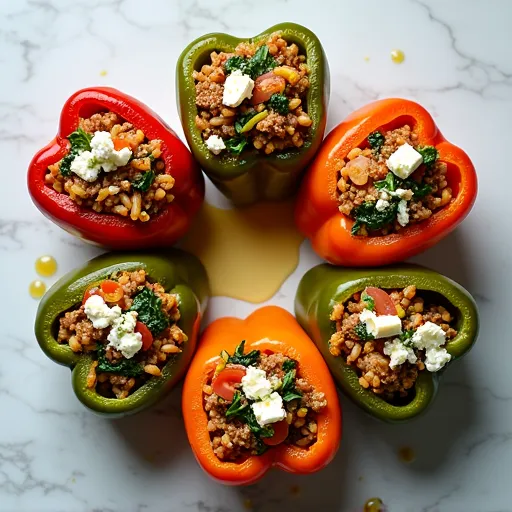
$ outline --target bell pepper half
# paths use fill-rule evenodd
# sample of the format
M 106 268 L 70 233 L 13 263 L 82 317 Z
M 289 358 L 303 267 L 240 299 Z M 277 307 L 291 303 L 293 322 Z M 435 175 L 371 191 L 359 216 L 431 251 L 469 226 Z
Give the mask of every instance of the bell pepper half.
M 257 310 L 244 320 L 230 317 L 221 318 L 209 325 L 202 335 L 198 349 L 187 374 L 183 390 L 182 408 L 188 438 L 195 456 L 202 468 L 217 481 L 229 485 L 244 485 L 256 482 L 274 465 L 288 472 L 305 474 L 320 470 L 332 460 L 338 449 L 341 437 L 341 413 L 336 389 L 327 367 L 319 352 L 291 314 L 283 309 L 275 306 L 267 306 Z M 208 381 L 208 376 L 216 367 L 222 349 L 232 353 L 241 340 L 246 340 L 245 351 L 256 350 L 282 353 L 299 362 L 299 374 L 315 386 L 316 390 L 324 393 L 327 400 L 327 407 L 318 414 L 318 439 L 307 450 L 284 443 L 271 448 L 263 454 L 252 456 L 240 463 L 222 462 L 213 452 L 207 427 L 208 422 L 203 403 L 203 388 Z
M 92 259 L 82 267 L 72 271 L 60 279 L 44 296 L 39 306 L 35 322 L 35 334 L 41 348 L 50 359 L 72 369 L 72 382 L 75 394 L 86 407 L 99 414 L 114 417 L 138 412 L 155 403 L 166 395 L 183 376 L 192 358 L 196 345 L 202 315 L 206 306 L 209 289 L 207 276 L 203 266 L 194 256 L 178 249 L 169 249 L 165 254 L 149 253 L 108 253 Z M 59 344 L 56 339 L 58 328 L 58 321 L 62 314 L 81 303 L 84 293 L 89 286 L 109 277 L 114 271 L 133 271 L 143 268 L 151 279 L 162 284 L 168 292 L 177 294 L 179 303 L 180 318 L 178 325 L 188 337 L 181 352 L 170 358 L 162 370 L 162 377 L 152 377 L 131 395 L 123 399 L 112 399 L 101 396 L 93 389 L 87 387 L 86 380 L 95 353 L 74 353 L 67 344 Z
M 295 300 L 295 311 L 297 319 L 319 348 L 329 367 L 338 385 L 349 398 L 369 414 L 387 422 L 400 422 L 412 419 L 424 411 L 432 402 L 437 392 L 439 380 L 445 369 L 433 374 L 425 370 L 420 372 L 414 388 L 414 396 L 408 404 L 399 406 L 391 404 L 372 392 L 363 388 L 359 383 L 358 376 L 354 368 L 346 363 L 342 357 L 334 357 L 329 350 L 328 342 L 336 327 L 329 317 L 335 304 L 348 300 L 354 293 L 363 291 L 366 287 L 391 288 L 403 288 L 409 285 L 415 285 L 419 291 L 439 293 L 440 299 L 455 311 L 457 335 L 444 346 L 454 361 L 468 352 L 476 340 L 479 326 L 479 321 L 476 303 L 468 291 L 450 279 L 432 270 L 416 265 L 406 264 L 374 269 L 351 269 L 335 267 L 327 264 L 320 264 L 306 273 L 299 284 Z
M 434 245 L 452 231 L 467 215 L 475 202 L 477 191 L 477 178 L 472 162 L 463 150 L 445 140 L 428 112 L 417 103 L 403 99 L 393 98 L 373 102 L 352 113 L 327 136 L 306 174 L 299 193 L 296 209 L 296 221 L 299 228 L 311 241 L 314 249 L 321 257 L 333 264 L 348 266 L 377 266 L 397 262 L 410 257 Z M 430 218 L 416 224 L 408 225 L 399 232 L 383 236 L 368 237 L 352 236 L 351 231 L 354 221 L 338 211 L 337 187 L 339 159 L 346 157 L 351 149 L 364 144 L 369 134 L 379 129 L 389 130 L 408 124 L 417 132 L 419 144 L 434 146 L 438 151 L 440 161 L 446 163 L 448 168 L 446 178 L 453 192 L 453 198 L 449 204 L 434 212 Z
M 94 87 L 78 91 L 67 100 L 61 112 L 59 131 L 55 138 L 35 155 L 30 164 L 27 179 L 29 192 L 35 205 L 47 217 L 68 232 L 92 243 L 117 249 L 134 249 L 173 244 L 186 233 L 194 216 L 204 200 L 204 178 L 190 152 L 170 127 L 151 109 L 134 98 L 112 88 Z M 44 181 L 48 166 L 60 161 L 69 151 L 68 135 L 77 129 L 80 117 L 88 117 L 95 113 L 108 110 L 114 112 L 143 131 L 148 138 L 162 140 L 162 150 L 167 174 L 171 174 L 176 180 L 173 192 L 175 199 L 159 214 L 145 223 L 137 223 L 117 215 L 101 213 L 81 207 L 65 194 L 57 192 Z
M 195 40 L 183 51 L 178 60 L 176 71 L 176 86 L 179 112 L 186 138 L 194 156 L 204 171 L 221 192 L 238 205 L 246 205 L 261 200 L 279 200 L 290 196 L 295 192 L 302 172 L 318 150 L 324 134 L 326 122 L 326 112 L 330 89 L 328 64 L 320 40 L 308 29 L 295 23 L 282 23 L 271 27 L 253 38 L 243 39 L 220 33 L 207 34 Z M 217 157 L 208 150 L 195 123 L 197 111 L 195 99 L 195 86 L 192 74 L 194 70 L 199 70 L 213 51 L 233 52 L 237 45 L 244 41 L 255 42 L 266 39 L 274 32 L 279 32 L 286 41 L 295 43 L 306 56 L 306 62 L 310 69 L 310 86 L 307 98 L 308 113 L 313 121 L 309 138 L 300 149 L 284 151 L 270 155 L 262 155 L 256 149 L 246 150 L 238 157 L 225 152 Z

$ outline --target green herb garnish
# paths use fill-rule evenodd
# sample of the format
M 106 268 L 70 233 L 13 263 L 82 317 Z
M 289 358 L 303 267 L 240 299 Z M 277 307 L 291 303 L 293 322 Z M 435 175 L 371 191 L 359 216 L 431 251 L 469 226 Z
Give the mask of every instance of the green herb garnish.
M 245 67 L 247 64 L 247 60 L 240 56 L 234 56 L 230 58 L 225 62 L 225 70 L 229 73 L 231 73 L 236 70 L 240 70 L 245 73 Z
M 385 189 L 391 191 L 395 191 L 397 187 L 398 183 L 397 182 L 398 178 L 392 172 L 388 172 L 384 180 L 382 180 L 374 182 L 374 185 L 376 189 L 380 190 Z
M 247 139 L 241 136 L 235 136 L 225 141 L 226 148 L 230 153 L 238 155 L 240 154 L 248 143 Z
M 282 395 L 283 401 L 288 402 L 295 399 L 301 398 L 302 394 L 295 388 L 296 369 L 291 369 L 284 375 L 282 386 L 280 390 L 280 394 Z M 283 368 L 284 370 L 284 363 Z
M 367 328 L 365 323 L 361 322 L 359 322 L 354 328 L 353 330 L 360 340 L 364 341 L 373 340 L 374 336 L 372 334 L 368 333 Z
M 234 56 L 227 60 L 225 64 L 225 68 L 228 73 L 231 73 L 236 70 L 240 70 L 243 74 L 247 74 L 253 79 L 266 73 L 277 66 L 277 62 L 269 53 L 269 49 L 267 45 L 262 45 L 258 49 L 253 57 L 249 59 L 245 59 L 239 56 Z
M 296 368 L 296 361 L 292 359 L 288 359 L 283 363 L 282 368 L 284 372 L 287 372 L 291 370 Z
M 377 153 L 379 152 L 381 148 L 385 141 L 385 137 L 378 131 L 373 131 L 368 137 L 368 144 L 369 142 L 371 148 Z
M 403 331 L 399 336 L 400 341 L 407 347 L 412 347 L 412 337 L 414 333 L 414 329 L 410 329 L 410 330 Z
M 407 190 L 411 190 L 416 197 L 419 198 L 426 196 L 432 191 L 432 187 L 425 183 L 416 181 L 410 177 L 404 180 L 400 179 L 391 172 L 389 171 L 384 180 L 374 182 L 375 189 L 382 190 L 384 189 L 393 192 L 400 188 Z
M 382 211 L 377 211 L 375 202 L 366 202 L 353 209 L 353 214 L 356 219 L 351 231 L 352 235 L 356 235 L 362 225 L 366 225 L 370 230 L 377 230 L 392 223 L 396 217 L 398 209 L 398 203 L 390 203 L 390 205 Z
M 414 196 L 418 198 L 424 197 L 432 191 L 432 187 L 428 184 L 424 183 L 419 183 L 411 178 L 408 178 L 402 182 L 401 187 L 405 189 L 409 189 L 412 190 Z
M 97 349 L 98 364 L 96 370 L 100 372 L 107 372 L 114 373 L 128 377 L 139 377 L 144 372 L 141 364 L 132 359 L 123 359 L 117 363 L 112 363 L 105 357 L 106 346 L 102 344 L 98 344 Z
M 271 97 L 268 104 L 270 108 L 282 115 L 288 114 L 289 110 L 289 101 L 287 97 L 283 94 L 274 93 Z
M 249 407 L 247 402 L 242 404 L 242 394 L 238 391 L 236 391 L 232 402 L 230 406 L 226 412 L 226 417 L 228 418 L 232 416 L 238 416 L 243 415 L 246 408 Z
M 142 291 L 135 296 L 130 311 L 136 311 L 138 314 L 138 320 L 146 325 L 153 335 L 158 335 L 169 326 L 169 319 L 163 311 L 162 308 L 162 301 L 152 290 L 145 286 Z
M 75 157 L 82 151 L 90 151 L 91 147 L 90 143 L 92 139 L 92 135 L 87 133 L 83 129 L 79 128 L 68 136 L 71 146 L 69 153 L 60 161 L 59 171 L 62 176 L 66 177 L 71 175 L 71 165 Z
M 144 192 L 147 192 L 153 183 L 156 177 L 155 172 L 151 170 L 149 170 L 138 175 L 132 182 L 132 187 L 137 190 Z
M 260 357 L 260 350 L 254 350 L 244 355 L 245 339 L 236 347 L 234 354 L 228 358 L 227 363 L 236 364 L 240 364 L 244 366 L 249 366 L 253 365 L 257 363 Z
M 374 311 L 375 307 L 375 303 L 373 297 L 372 297 L 365 292 L 363 292 L 361 297 L 362 299 L 366 304 L 366 309 L 371 310 L 369 311 Z
M 414 148 L 419 154 L 420 153 L 423 159 L 423 163 L 428 167 L 426 168 L 431 168 L 435 163 L 439 156 L 438 150 L 433 146 L 421 146 Z

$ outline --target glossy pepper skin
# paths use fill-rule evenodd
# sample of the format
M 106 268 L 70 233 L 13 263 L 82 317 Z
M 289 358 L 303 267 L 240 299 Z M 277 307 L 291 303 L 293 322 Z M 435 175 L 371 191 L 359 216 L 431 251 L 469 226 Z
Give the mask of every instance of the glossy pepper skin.
M 66 102 L 61 113 L 59 131 L 55 138 L 35 155 L 29 167 L 27 179 L 29 192 L 34 203 L 44 215 L 68 232 L 91 243 L 116 249 L 136 249 L 173 244 L 186 233 L 194 216 L 204 200 L 204 178 L 192 155 L 171 128 L 151 109 L 134 98 L 112 88 L 95 87 L 77 91 Z M 68 135 L 78 128 L 79 119 L 106 110 L 112 111 L 143 131 L 148 139 L 162 139 L 162 150 L 167 174 L 171 174 L 176 180 L 172 190 L 175 198 L 164 211 L 144 223 L 112 214 L 98 213 L 89 208 L 82 208 L 67 195 L 56 191 L 44 182 L 48 166 L 60 161 L 69 151 Z
M 325 264 L 313 268 L 305 274 L 299 285 L 295 300 L 295 311 L 297 319 L 319 348 L 329 367 L 338 385 L 346 395 L 369 414 L 387 422 L 401 422 L 412 419 L 424 411 L 432 402 L 437 392 L 439 380 L 445 369 L 433 374 L 425 370 L 420 373 L 415 385 L 415 395 L 411 402 L 402 406 L 392 405 L 359 384 L 357 372 L 344 361 L 342 357 L 334 357 L 329 350 L 328 342 L 335 329 L 335 324 L 329 318 L 335 304 L 349 299 L 354 293 L 363 291 L 368 286 L 383 288 L 403 288 L 409 285 L 415 285 L 419 291 L 436 292 L 457 312 L 456 321 L 457 336 L 444 346 L 453 358 L 444 369 L 448 368 L 452 361 L 461 357 L 468 352 L 477 338 L 479 323 L 477 308 L 474 300 L 467 290 L 445 276 L 424 267 L 406 264 L 374 269 L 356 269 L 340 268 Z
M 373 102 L 352 113 L 327 136 L 321 148 L 307 172 L 300 190 L 296 208 L 296 222 L 303 234 L 311 240 L 314 250 L 323 258 L 333 264 L 347 266 L 379 266 L 404 260 L 434 245 L 458 226 L 471 210 L 477 195 L 477 178 L 472 162 L 463 150 L 445 140 L 428 112 L 418 104 L 408 100 L 394 98 Z M 338 210 L 337 188 L 339 160 L 345 157 L 352 148 L 365 145 L 368 135 L 378 129 L 388 130 L 400 127 L 407 123 L 416 130 L 420 145 L 434 145 L 439 153 L 440 160 L 448 165 L 447 180 L 453 191 L 453 199 L 449 204 L 438 210 L 427 220 L 407 226 L 398 233 L 375 237 L 351 236 L 351 229 L 354 222 Z
M 178 107 L 185 135 L 194 156 L 204 171 L 221 192 L 238 205 L 245 205 L 264 200 L 281 200 L 293 194 L 297 188 L 300 176 L 319 148 L 325 131 L 326 113 L 330 89 L 328 64 L 320 41 L 311 31 L 300 25 L 292 23 L 282 23 L 271 27 L 253 38 L 243 39 L 220 33 L 207 34 L 195 40 L 183 51 L 178 60 L 176 72 Z M 195 123 L 197 112 L 195 87 L 192 73 L 206 63 L 212 51 L 233 52 L 239 43 L 245 41 L 254 42 L 266 39 L 274 32 L 280 32 L 286 41 L 296 43 L 306 56 L 306 61 L 311 70 L 309 77 L 310 87 L 307 98 L 307 111 L 313 121 L 309 140 L 299 150 L 284 151 L 269 155 L 260 154 L 256 149 L 245 149 L 240 156 L 230 154 L 226 149 L 218 157 L 208 150 Z
M 222 318 L 210 324 L 203 334 L 196 354 L 187 374 L 184 385 L 182 407 L 186 430 L 193 451 L 201 467 L 215 480 L 228 485 L 244 485 L 256 482 L 274 465 L 290 473 L 305 474 L 320 470 L 332 460 L 338 449 L 341 437 L 341 413 L 335 385 L 319 352 L 292 315 L 283 309 L 275 306 L 267 306 L 257 310 L 244 320 L 230 317 Z M 284 444 L 269 448 L 264 454 L 252 456 L 242 463 L 224 462 L 217 458 L 211 447 L 206 415 L 203 404 L 203 387 L 207 382 L 207 378 L 215 369 L 220 351 L 225 350 L 232 354 L 235 348 L 242 340 L 246 340 L 245 351 L 257 350 L 282 353 L 298 361 L 299 373 L 316 387 L 317 391 L 324 392 L 328 403 L 326 409 L 318 414 L 318 439 L 308 450 Z
M 91 260 L 82 267 L 70 272 L 59 280 L 44 296 L 39 306 L 35 323 L 35 334 L 41 348 L 49 358 L 58 363 L 69 367 L 72 371 L 72 383 L 76 396 L 88 408 L 96 413 L 111 417 L 117 417 L 138 412 L 153 404 L 166 395 L 183 376 L 192 358 L 196 346 L 201 318 L 206 306 L 209 289 L 206 273 L 201 263 L 193 256 L 181 250 L 170 249 L 164 253 L 107 253 Z M 169 359 L 162 371 L 162 377 L 152 377 L 136 391 L 125 399 L 104 398 L 86 385 L 87 376 L 93 359 L 90 354 L 74 353 L 67 344 L 59 344 L 55 337 L 58 330 L 58 320 L 63 313 L 81 303 L 85 291 L 89 286 L 109 277 L 114 272 L 120 270 L 133 271 L 143 268 L 152 280 L 160 282 L 167 291 L 178 295 L 180 316 L 178 324 L 188 337 L 188 341 L 183 344 L 181 353 Z

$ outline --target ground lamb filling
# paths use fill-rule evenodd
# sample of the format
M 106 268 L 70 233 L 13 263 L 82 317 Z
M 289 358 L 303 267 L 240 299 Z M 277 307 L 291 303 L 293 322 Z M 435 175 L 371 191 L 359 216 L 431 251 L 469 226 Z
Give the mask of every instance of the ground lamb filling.
M 79 129 L 68 136 L 71 146 L 70 153 L 57 163 L 49 166 L 44 182 L 56 191 L 67 195 L 80 206 L 90 208 L 98 213 L 107 213 L 129 218 L 133 221 L 147 222 L 150 218 L 163 210 L 167 204 L 173 201 L 174 197 L 170 192 L 174 185 L 175 179 L 170 175 L 165 173 L 165 163 L 162 157 L 162 141 L 157 139 L 149 140 L 142 131 L 113 112 L 101 112 L 79 120 Z M 92 146 L 99 137 L 104 137 L 103 144 L 95 150 Z M 79 176 L 75 170 L 79 159 L 83 160 Z M 107 156 L 115 159 L 102 161 Z M 107 153 L 109 148 L 116 151 Z
M 452 199 L 452 191 L 446 178 L 447 165 L 439 160 L 438 150 L 431 146 L 421 146 L 418 141 L 418 135 L 408 124 L 386 132 L 376 131 L 369 135 L 364 146 L 352 148 L 345 159 L 341 159 L 338 165 L 339 174 L 337 183 L 339 207 L 340 212 L 356 221 L 351 234 L 361 236 L 380 236 L 398 232 L 409 224 L 415 224 L 427 219 L 437 210 L 447 205 Z M 423 156 L 420 166 L 406 178 L 402 179 L 393 173 L 388 166 L 388 160 L 399 148 L 407 144 Z
M 308 447 L 316 442 L 318 429 L 317 416 L 327 405 L 324 393 L 318 391 L 305 379 L 300 377 L 300 368 L 296 361 L 280 353 L 269 354 L 252 351 L 248 355 L 250 359 L 237 357 L 237 353 L 243 355 L 243 341 L 233 356 L 223 352 L 222 359 L 215 372 L 209 378 L 203 390 L 204 408 L 208 418 L 208 429 L 214 454 L 221 460 L 242 462 L 247 457 L 264 453 L 268 447 L 282 442 L 304 448 Z M 246 397 L 247 389 L 243 381 L 234 383 L 235 395 L 229 400 L 225 399 L 217 394 L 217 380 L 224 370 L 230 371 L 234 368 L 242 369 L 241 364 L 247 365 L 247 372 L 255 369 L 262 370 L 264 378 L 271 383 L 270 397 L 255 401 Z M 282 408 L 282 416 L 277 420 L 261 426 L 258 414 L 255 415 L 255 404 L 276 398 Z M 278 429 L 281 433 L 280 438 L 276 439 Z
M 75 309 L 67 312 L 59 319 L 59 327 L 57 341 L 62 344 L 67 343 L 75 353 L 94 353 L 93 360 L 87 379 L 87 386 L 105 397 L 121 399 L 125 398 L 142 386 L 150 377 L 161 377 L 163 367 L 173 355 L 181 352 L 181 346 L 189 339 L 177 324 L 180 317 L 179 306 L 176 295 L 167 293 L 162 285 L 157 282 L 151 282 L 144 269 L 130 272 L 125 271 L 114 273 L 107 282 L 119 285 L 114 298 L 102 292 L 102 282 L 86 291 L 83 304 Z M 111 313 L 118 306 L 123 314 L 133 315 L 140 320 L 144 320 L 147 325 L 140 330 L 138 321 L 134 332 L 128 333 L 132 343 L 143 344 L 135 354 L 126 353 L 123 344 L 114 344 L 108 339 L 117 324 L 95 329 L 88 306 L 91 296 L 96 296 L 96 300 L 103 298 L 105 314 Z
M 452 314 L 442 305 L 431 303 L 427 304 L 425 299 L 415 286 L 408 286 L 403 289 L 385 290 L 396 310 L 395 314 L 400 320 L 402 333 L 377 339 L 370 335 L 365 323 L 360 320 L 376 303 L 369 288 L 361 293 L 356 293 L 344 303 L 336 304 L 329 318 L 335 323 L 336 330 L 329 340 L 329 348 L 332 355 L 342 357 L 354 368 L 359 376 L 359 382 L 362 387 L 370 390 L 390 402 L 409 396 L 420 371 L 437 371 L 451 359 L 443 345 L 457 335 Z M 421 339 L 421 333 L 429 329 L 425 337 L 431 336 L 431 332 L 437 330 L 438 337 L 437 347 L 429 347 L 430 340 Z M 398 364 L 393 367 L 394 350 L 398 350 L 402 357 Z
M 211 62 L 194 71 L 193 78 L 195 82 L 197 114 L 195 122 L 207 146 L 215 155 L 225 150 L 235 155 L 252 146 L 261 152 L 268 154 L 290 148 L 300 148 L 308 138 L 309 129 L 313 122 L 307 112 L 306 98 L 310 83 L 308 76 L 310 72 L 305 55 L 300 54 L 299 47 L 294 43 L 289 44 L 279 33 L 273 33 L 266 41 L 255 43 L 243 42 L 238 45 L 233 53 L 212 52 L 210 56 Z M 230 74 L 242 74 L 248 84 L 243 101 L 237 105 L 227 100 L 225 88 L 230 87 Z

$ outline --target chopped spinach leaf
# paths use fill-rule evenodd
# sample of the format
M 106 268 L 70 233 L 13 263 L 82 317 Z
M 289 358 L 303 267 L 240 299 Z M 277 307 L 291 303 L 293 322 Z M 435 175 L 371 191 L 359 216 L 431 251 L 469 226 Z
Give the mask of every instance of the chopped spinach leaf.
M 366 225 L 369 229 L 374 230 L 384 227 L 392 223 L 396 217 L 398 209 L 398 203 L 392 203 L 382 211 L 377 211 L 375 202 L 365 202 L 353 210 L 353 214 L 356 219 L 351 231 L 352 235 L 356 235 L 362 225 Z
M 235 136 L 225 141 L 226 149 L 231 153 L 237 155 L 241 154 L 243 150 L 248 143 L 247 139 L 241 136 Z
M 145 286 L 142 291 L 135 296 L 130 311 L 136 311 L 138 314 L 138 320 L 145 324 L 152 333 L 153 335 L 157 335 L 167 328 L 169 324 L 168 318 L 162 309 L 162 301 L 152 290 Z
M 382 190 L 384 189 L 393 192 L 400 188 L 407 190 L 411 190 L 416 197 L 419 198 L 426 196 L 432 191 L 432 187 L 425 183 L 416 181 L 410 177 L 404 180 L 400 179 L 391 172 L 387 172 L 386 179 L 374 182 L 374 185 L 377 190 Z
M 132 183 L 132 187 L 137 190 L 144 192 L 147 192 L 153 183 L 155 179 L 156 175 L 155 175 L 154 171 L 150 170 L 144 172 L 140 174 L 134 179 Z
M 67 137 L 70 142 L 73 150 L 77 153 L 81 151 L 91 151 L 91 146 L 92 134 L 86 133 L 83 129 L 79 128 L 73 132 Z
M 238 56 L 234 56 L 228 59 L 225 64 L 225 69 L 229 74 L 236 70 L 240 70 L 243 74 L 247 74 L 253 79 L 271 70 L 277 66 L 277 61 L 269 53 L 269 49 L 267 45 L 261 45 L 252 58 L 248 59 Z
M 254 350 L 244 355 L 245 339 L 236 347 L 234 354 L 228 358 L 227 362 L 233 364 L 240 364 L 244 366 L 250 366 L 256 364 L 259 359 L 260 355 L 260 350 Z
M 238 411 L 232 413 L 231 416 L 237 418 L 248 425 L 252 433 L 258 438 L 268 438 L 274 436 L 274 429 L 270 426 L 260 426 L 256 419 L 253 409 L 248 406 L 239 408 Z
M 287 372 L 291 370 L 296 368 L 296 361 L 292 359 L 288 359 L 283 363 L 282 368 L 284 372 Z
M 411 178 L 407 178 L 407 179 L 403 181 L 401 185 L 403 189 L 408 189 L 412 190 L 414 196 L 418 198 L 424 197 L 429 194 L 432 190 L 431 186 L 425 183 L 419 183 L 415 181 L 415 180 Z
M 438 150 L 433 146 L 420 146 L 415 148 L 416 151 L 420 153 L 423 159 L 423 163 L 428 167 L 426 168 L 431 168 L 435 163 L 439 156 Z
M 360 340 L 364 341 L 373 340 L 374 338 L 373 334 L 368 333 L 367 328 L 365 323 L 361 322 L 360 322 L 354 327 L 354 331 L 357 336 L 358 336 Z
M 302 394 L 295 388 L 296 369 L 291 369 L 285 374 L 280 392 L 284 402 L 288 402 L 295 399 L 302 397 Z M 284 370 L 284 364 L 283 367 Z
M 366 304 L 366 308 L 371 311 L 374 311 L 375 307 L 375 303 L 373 297 L 372 297 L 365 292 L 364 291 L 362 295 L 362 299 Z
M 102 344 L 98 344 L 97 352 L 98 362 L 96 369 L 99 372 L 109 372 L 128 377 L 137 377 L 143 374 L 143 369 L 141 364 L 132 359 L 123 359 L 117 363 L 112 363 L 105 357 L 106 347 Z
M 243 415 L 246 408 L 249 407 L 248 403 L 242 403 L 242 394 L 238 391 L 236 391 L 232 402 L 230 406 L 226 412 L 226 417 L 228 418 L 232 416 L 238 416 Z
M 268 104 L 271 109 L 282 115 L 288 114 L 289 110 L 289 101 L 287 97 L 283 94 L 276 93 L 271 96 Z
M 66 177 L 71 175 L 71 165 L 76 155 L 72 150 L 60 161 L 59 171 L 62 176 Z
M 235 129 L 236 133 L 240 134 L 243 128 L 247 123 L 252 118 L 257 115 L 257 113 L 254 109 L 238 117 L 236 122 L 235 123 Z
M 225 62 L 225 70 L 229 73 L 231 73 L 236 70 L 241 70 L 239 71 L 245 72 L 245 67 L 247 63 L 246 59 L 240 56 L 234 56 L 230 58 Z
M 385 137 L 378 131 L 373 131 L 368 137 L 368 144 L 369 142 L 371 148 L 377 153 L 379 152 L 381 148 L 385 141 Z
M 376 189 L 380 190 L 385 189 L 391 191 L 395 191 L 397 187 L 398 183 L 397 182 L 398 178 L 391 172 L 388 172 L 384 180 L 382 180 L 374 182 L 374 185 Z
M 403 331 L 399 336 L 400 341 L 407 347 L 412 347 L 412 337 L 414 333 L 414 332 L 413 328 L 409 330 Z

